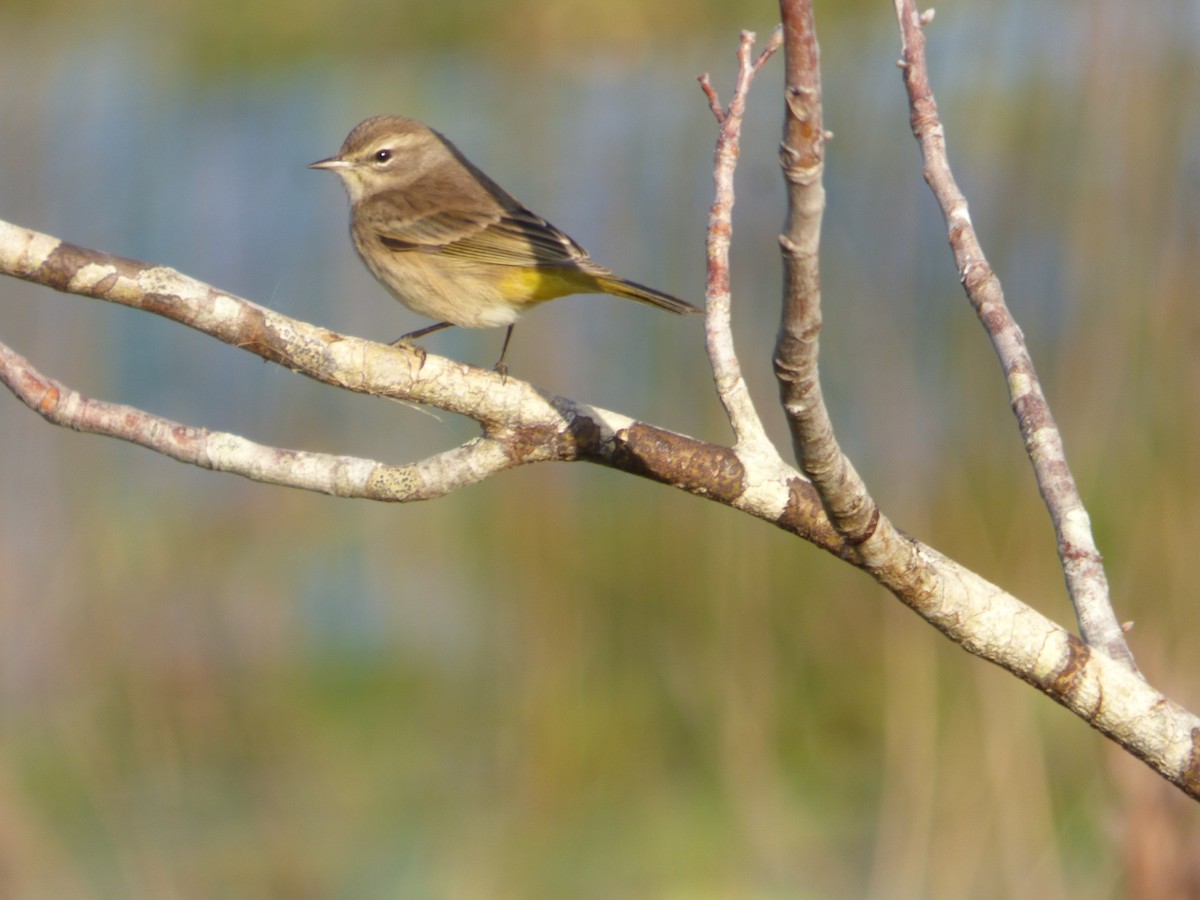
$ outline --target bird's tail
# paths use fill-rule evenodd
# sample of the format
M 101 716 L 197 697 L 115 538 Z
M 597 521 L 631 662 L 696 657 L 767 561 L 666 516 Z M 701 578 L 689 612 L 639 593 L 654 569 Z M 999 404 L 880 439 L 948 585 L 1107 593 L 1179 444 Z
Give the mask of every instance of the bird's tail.
M 689 303 L 673 296 L 635 282 L 629 281 L 610 275 L 595 277 L 596 282 L 605 293 L 654 306 L 679 314 L 700 313 L 700 309 Z

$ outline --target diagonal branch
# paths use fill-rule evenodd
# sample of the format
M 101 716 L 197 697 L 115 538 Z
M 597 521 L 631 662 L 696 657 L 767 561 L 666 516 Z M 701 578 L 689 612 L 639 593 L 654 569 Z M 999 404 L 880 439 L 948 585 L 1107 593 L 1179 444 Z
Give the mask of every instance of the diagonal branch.
M 1134 668 L 1134 660 L 1112 606 L 1103 562 L 1091 531 L 1090 520 L 1069 467 L 1061 437 L 1042 389 L 1022 333 L 1007 307 L 998 277 L 987 262 L 970 218 L 966 199 L 957 185 L 949 165 L 944 135 L 929 79 L 922 22 L 912 0 L 894 0 L 902 39 L 902 71 L 909 99 L 911 126 L 922 152 L 925 176 L 945 216 L 950 243 L 965 291 L 997 353 L 1010 394 L 1011 404 L 1042 495 L 1055 529 L 1058 552 L 1081 631 L 1085 641 Z
M 112 302 L 166 317 L 332 386 L 433 406 L 476 419 L 486 427 L 502 422 L 502 404 L 487 401 L 505 393 L 502 379 L 403 344 L 391 347 L 338 334 L 289 317 L 186 276 L 172 269 L 90 250 L 0 220 L 0 271 L 52 289 Z
M 337 467 L 344 458 L 266 447 L 238 438 L 175 423 L 140 410 L 85 398 L 40 374 L 10 350 L 1 378 L 27 405 L 63 426 L 127 439 L 177 459 L 206 467 L 206 455 L 228 446 L 219 466 L 249 477 L 305 489 L 376 499 L 415 500 L 444 494 L 511 466 L 544 461 L 586 461 L 632 473 L 721 502 L 772 522 L 838 556 L 847 555 L 843 540 L 828 524 L 814 490 L 776 455 L 745 454 L 534 388 L 528 383 L 401 345 L 393 347 L 330 331 L 263 307 L 172 270 L 83 248 L 0 220 L 0 273 L 52 288 L 144 310 L 181 323 L 323 383 L 362 393 L 432 406 L 479 421 L 485 436 L 464 446 L 405 467 L 370 461 L 354 461 L 357 482 L 348 481 Z M 300 460 L 290 475 L 285 464 L 289 458 Z M 307 466 L 319 471 L 311 477 L 300 472 Z M 374 479 L 360 473 L 374 466 Z
M 36 370 L 29 362 L 4 344 L 0 344 L 0 380 L 25 404 L 52 424 L 128 441 L 201 468 L 240 475 L 251 480 L 334 495 L 397 502 L 434 499 L 520 464 L 497 439 L 480 438 L 409 465 L 391 465 L 361 458 L 270 447 L 230 433 L 182 424 L 129 406 L 87 397 Z

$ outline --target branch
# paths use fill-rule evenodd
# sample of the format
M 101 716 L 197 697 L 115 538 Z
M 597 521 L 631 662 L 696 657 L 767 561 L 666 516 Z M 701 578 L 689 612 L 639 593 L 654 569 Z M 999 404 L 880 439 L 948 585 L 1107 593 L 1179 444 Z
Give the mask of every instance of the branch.
M 810 0 L 781 0 L 781 13 L 787 37 L 785 51 L 785 125 L 779 156 L 787 188 L 788 208 L 781 243 L 784 275 L 784 300 L 773 365 L 799 465 L 816 487 L 834 525 L 852 544 L 861 545 L 878 533 L 880 514 L 855 470 L 838 445 L 822 393 L 818 373 L 819 337 L 821 326 L 819 256 L 820 231 L 825 201 L 823 185 L 825 131 L 823 125 L 819 55 Z
M 85 249 L 0 220 L 0 273 L 59 290 L 144 310 L 181 323 L 323 383 L 361 393 L 428 405 L 474 419 L 482 425 L 485 437 L 417 463 L 395 466 L 373 461 L 266 447 L 236 436 L 180 424 L 134 408 L 92 400 L 42 375 L 8 347 L 0 353 L 0 379 L 26 404 L 56 424 L 128 440 L 182 461 L 283 485 L 351 497 L 405 501 L 441 496 L 512 466 L 545 461 L 587 461 L 635 474 L 721 502 L 772 522 L 834 554 L 846 555 L 844 543 L 826 521 L 813 488 L 776 456 L 744 454 L 537 389 L 523 381 L 433 355 L 406 345 L 390 346 L 332 332 L 263 307 L 170 269 Z
M 838 447 L 821 393 L 817 363 L 821 323 L 818 248 L 824 197 L 822 183 L 825 134 L 822 122 L 819 58 L 810 0 L 781 0 L 785 45 L 786 110 L 781 160 L 788 191 L 788 214 L 781 242 L 784 261 L 784 303 L 775 363 L 782 398 L 800 465 L 818 492 L 829 519 L 853 551 L 853 559 L 906 604 L 969 651 L 993 661 L 1041 689 L 1105 732 L 1193 797 L 1200 798 L 1200 719 L 1153 691 L 1121 657 L 1096 652 L 1058 626 L 1042 631 L 1048 620 L 1019 603 L 998 616 L 1014 629 L 996 631 L 983 622 L 1008 604 L 1007 595 L 927 547 L 900 534 L 880 512 L 854 468 Z M 1125 706 L 1125 724 L 1101 723 L 1102 712 L 1110 703 Z M 1036 674 L 1043 664 L 1035 659 L 1049 650 L 1057 674 L 1049 678 Z M 954 610 L 961 589 L 975 599 Z M 1142 719 L 1135 708 L 1154 716 L 1153 723 Z M 1104 684 L 1083 687 L 1094 676 Z M 1133 731 L 1140 737 L 1127 743 Z
M 773 364 L 800 468 L 815 486 L 830 519 L 864 564 L 882 583 L 896 590 L 914 569 L 911 548 L 877 507 L 857 472 L 838 444 L 820 386 L 818 366 L 821 308 L 819 246 L 825 196 L 822 182 L 826 133 L 823 126 L 819 54 L 810 0 L 780 0 L 785 41 L 785 117 L 780 159 L 788 194 L 788 209 L 781 244 L 784 275 L 784 298 Z
M 1134 659 L 1113 609 L 1102 559 L 1092 534 L 1090 521 L 1066 459 L 1064 447 L 1021 331 L 1007 308 L 999 279 L 986 260 L 969 215 L 967 201 L 957 185 L 949 166 L 944 134 L 929 80 L 922 23 L 912 0 L 894 0 L 902 41 L 901 67 L 909 100 L 911 126 L 922 152 L 925 177 L 945 217 L 949 240 L 964 289 L 998 356 L 1027 453 L 1033 466 L 1038 487 L 1054 526 L 1059 556 L 1082 635 L 1087 643 L 1134 667 Z
M 922 617 L 968 651 L 998 665 L 1041 690 L 1145 762 L 1191 796 L 1200 798 L 1200 719 L 1157 691 L 1127 666 L 1090 647 L 1030 607 L 926 545 L 901 535 L 880 515 L 859 544 L 847 539 L 845 525 L 853 516 L 831 521 L 824 511 L 830 500 L 774 453 L 759 452 L 754 438 L 741 438 L 733 449 L 702 441 L 536 389 L 526 383 L 405 347 L 391 347 L 336 333 L 279 314 L 168 269 L 91 251 L 0 221 L 0 272 L 57 289 L 138 308 L 179 322 L 324 383 L 404 401 L 421 403 L 473 418 L 484 429 L 482 438 L 415 464 L 385 468 L 383 463 L 274 449 L 165 420 L 131 408 L 89 400 L 39 374 L 15 353 L 0 355 L 0 375 L 19 397 L 57 424 L 125 438 L 198 465 L 220 458 L 223 467 L 251 477 L 349 496 L 369 496 L 356 488 L 372 485 L 383 497 L 388 477 L 399 483 L 389 499 L 421 499 L 515 465 L 548 460 L 593 462 L 645 477 L 746 512 L 863 568 Z M 794 13 L 801 5 L 784 2 L 786 41 L 801 35 Z M 289 459 L 297 469 L 317 470 L 317 477 L 291 477 Z M 706 86 L 712 103 L 719 110 L 711 85 Z M 815 294 L 795 298 L 808 304 Z
M 753 32 L 742 31 L 738 54 L 738 76 L 729 106 L 724 110 L 707 74 L 700 76 L 699 81 L 720 127 L 714 153 L 715 198 L 711 208 L 706 235 L 707 265 L 706 290 L 706 347 L 713 370 L 716 389 L 734 431 L 736 448 L 778 459 L 777 452 L 769 440 L 749 393 L 734 346 L 731 325 L 731 287 L 729 253 L 732 230 L 732 211 L 734 203 L 734 173 L 740 151 L 740 138 L 749 87 L 756 74 L 782 44 L 782 30 L 776 27 L 772 32 L 766 48 L 752 61 L 751 54 L 756 38 Z
M 128 406 L 89 398 L 36 370 L 29 362 L 4 344 L 0 344 L 0 380 L 25 404 L 52 424 L 125 440 L 201 468 L 237 474 L 256 481 L 340 496 L 399 502 L 433 499 L 519 464 L 499 441 L 480 438 L 413 464 L 396 466 L 359 458 L 268 447 L 233 434 L 183 424 Z

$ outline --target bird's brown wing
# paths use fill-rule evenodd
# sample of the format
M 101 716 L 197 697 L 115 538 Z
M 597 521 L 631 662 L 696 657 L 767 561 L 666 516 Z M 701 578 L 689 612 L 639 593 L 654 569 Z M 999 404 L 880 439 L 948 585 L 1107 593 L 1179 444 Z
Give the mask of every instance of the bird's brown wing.
M 506 210 L 484 228 L 445 247 L 443 252 L 469 259 L 507 265 L 547 267 L 577 266 L 589 260 L 586 252 L 570 238 L 545 220 L 523 207 Z
M 414 209 L 394 203 L 369 203 L 359 211 L 360 221 L 371 229 L 385 245 L 395 250 L 445 254 L 467 260 L 502 265 L 557 268 L 566 267 L 597 268 L 580 246 L 548 222 L 515 202 L 511 207 L 475 212 L 458 208 Z

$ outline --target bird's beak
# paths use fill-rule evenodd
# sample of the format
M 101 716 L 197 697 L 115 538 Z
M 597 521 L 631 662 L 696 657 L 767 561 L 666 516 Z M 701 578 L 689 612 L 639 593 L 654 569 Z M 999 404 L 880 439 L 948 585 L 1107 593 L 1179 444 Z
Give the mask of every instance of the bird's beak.
M 332 157 L 312 163 L 307 167 L 313 169 L 322 169 L 335 171 L 348 169 L 353 167 L 353 162 L 336 157 Z

